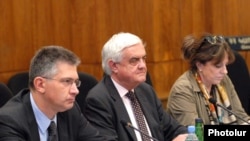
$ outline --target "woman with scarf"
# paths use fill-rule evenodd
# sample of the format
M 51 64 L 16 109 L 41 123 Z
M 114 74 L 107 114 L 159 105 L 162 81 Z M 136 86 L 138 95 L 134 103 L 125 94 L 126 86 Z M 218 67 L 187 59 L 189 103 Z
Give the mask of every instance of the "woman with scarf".
M 250 119 L 246 112 L 244 111 L 234 87 L 230 79 L 227 75 L 227 65 L 233 62 L 235 59 L 234 55 L 229 45 L 227 44 L 222 36 L 215 36 L 210 34 L 206 34 L 198 38 L 191 35 L 185 37 L 183 44 L 181 49 L 184 60 L 189 61 L 190 69 L 182 74 L 176 81 L 172 87 L 169 95 L 167 109 L 170 114 L 182 124 L 186 126 L 195 124 L 195 118 L 202 118 L 205 125 L 234 124 L 238 124 L 238 125 L 250 123 Z M 224 109 L 223 107 L 228 109 L 231 113 Z M 222 107 L 217 105 L 218 104 L 224 106 Z

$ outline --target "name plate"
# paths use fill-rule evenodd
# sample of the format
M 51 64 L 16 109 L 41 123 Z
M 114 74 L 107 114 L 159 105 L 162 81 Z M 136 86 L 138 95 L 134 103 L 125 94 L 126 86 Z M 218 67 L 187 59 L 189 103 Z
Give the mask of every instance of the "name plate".
M 232 49 L 240 51 L 241 50 L 250 50 L 250 36 L 231 36 L 229 37 L 225 37 L 226 42 L 229 44 Z
M 249 140 L 250 136 L 250 125 L 204 125 L 204 141 L 210 141 L 214 139 L 215 140 L 223 139 L 233 140 L 244 141 Z

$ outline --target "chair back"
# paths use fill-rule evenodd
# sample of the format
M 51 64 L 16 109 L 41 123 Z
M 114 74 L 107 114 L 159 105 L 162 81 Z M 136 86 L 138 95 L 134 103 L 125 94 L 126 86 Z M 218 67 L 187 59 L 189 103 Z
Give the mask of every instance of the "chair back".
M 78 72 L 79 78 L 82 84 L 81 85 L 78 89 L 79 89 L 79 93 L 76 97 L 76 100 L 81 109 L 82 113 L 84 113 L 84 105 L 85 99 L 90 89 L 94 87 L 98 82 L 98 80 L 93 76 L 87 73 L 83 72 Z
M 235 62 L 232 63 L 227 66 L 228 74 L 231 80 L 234 85 L 236 91 L 243 107 L 248 114 L 250 115 L 250 77 L 248 68 L 244 58 L 236 51 L 234 51 L 235 58 Z
M 21 90 L 25 88 L 28 88 L 29 74 L 28 72 L 19 72 L 21 73 L 17 73 L 11 77 L 10 78 L 8 82 L 7 83 L 8 88 L 11 90 L 14 95 L 15 95 Z
M 150 74 L 151 73 L 147 72 L 146 77 L 146 81 L 145 82 L 152 86 L 153 86 L 152 80 L 151 79 Z
M 1 82 L 0 83 L 0 107 L 2 107 L 13 95 L 11 91 L 7 86 L 7 85 Z

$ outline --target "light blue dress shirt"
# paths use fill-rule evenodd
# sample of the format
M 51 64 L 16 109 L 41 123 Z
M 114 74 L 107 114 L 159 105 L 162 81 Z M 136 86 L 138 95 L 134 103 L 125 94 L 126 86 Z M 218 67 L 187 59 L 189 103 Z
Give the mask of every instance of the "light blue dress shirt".
M 35 115 L 36 121 L 38 125 L 38 129 L 40 138 L 40 141 L 47 141 L 48 137 L 48 133 L 47 130 L 49 126 L 51 121 L 37 106 L 35 102 L 31 93 L 30 92 L 30 96 L 31 104 L 32 108 Z M 55 116 L 53 120 L 53 122 L 54 120 L 56 124 L 57 123 L 56 116 Z

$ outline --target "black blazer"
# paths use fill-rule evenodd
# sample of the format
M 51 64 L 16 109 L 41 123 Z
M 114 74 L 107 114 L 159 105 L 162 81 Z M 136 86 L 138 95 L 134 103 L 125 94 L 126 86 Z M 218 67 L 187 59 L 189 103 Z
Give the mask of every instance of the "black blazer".
M 0 140 L 3 141 L 32 141 L 38 141 L 40 140 L 39 136 L 38 127 L 31 105 L 30 98 L 30 90 L 26 89 L 20 92 L 15 96 L 4 106 L 0 110 Z M 81 113 L 79 106 L 76 103 L 71 110 L 60 113 L 57 114 L 57 123 L 58 127 L 59 141 L 102 141 L 105 140 L 98 135 L 98 131 L 92 126 L 90 124 L 86 119 Z
M 86 103 L 85 108 L 86 116 L 91 123 L 99 130 L 101 135 L 105 136 L 108 140 L 125 141 L 136 141 L 136 136 L 133 129 L 122 124 L 121 125 L 121 120 L 127 121 L 131 123 L 130 119 L 122 100 L 110 77 L 106 75 L 97 85 L 90 90 L 86 98 Z M 135 89 L 135 93 L 141 105 L 143 111 L 146 118 L 153 137 L 161 141 L 169 141 L 178 135 L 182 133 L 186 133 L 186 127 L 182 126 L 165 111 L 161 104 L 161 101 L 157 98 L 156 94 L 151 86 L 146 83 L 142 83 Z

